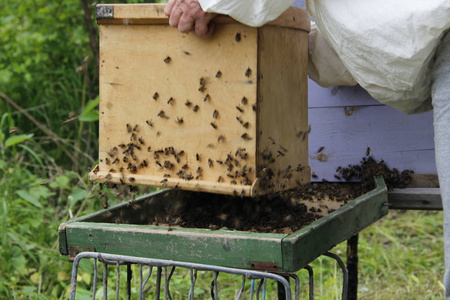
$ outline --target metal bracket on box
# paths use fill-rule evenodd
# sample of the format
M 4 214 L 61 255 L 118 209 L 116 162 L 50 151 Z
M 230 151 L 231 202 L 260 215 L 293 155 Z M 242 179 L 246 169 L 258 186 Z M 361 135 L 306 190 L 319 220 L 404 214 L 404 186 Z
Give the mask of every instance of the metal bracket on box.
M 99 5 L 97 6 L 96 7 L 96 19 L 113 19 L 114 17 L 114 7 L 111 5 Z

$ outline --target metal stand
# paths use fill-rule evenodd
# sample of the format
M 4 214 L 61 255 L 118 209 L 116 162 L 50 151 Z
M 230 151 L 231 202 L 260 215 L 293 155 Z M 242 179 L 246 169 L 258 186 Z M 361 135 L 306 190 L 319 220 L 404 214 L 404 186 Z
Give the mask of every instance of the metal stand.
M 260 271 L 238 269 L 216 266 L 146 258 L 91 252 L 82 252 L 76 256 L 73 264 L 70 295 L 70 300 L 75 300 L 77 279 L 79 264 L 82 259 L 94 259 L 93 268 L 92 299 L 96 300 L 95 296 L 98 282 L 98 268 L 97 261 L 103 263 L 103 299 L 108 299 L 108 266 L 115 266 L 116 272 L 115 298 L 119 300 L 121 275 L 120 266 L 126 266 L 126 299 L 131 299 L 132 283 L 132 279 L 133 275 L 131 265 L 138 265 L 138 288 L 139 292 L 138 300 L 146 300 L 145 295 L 149 289 L 153 289 L 155 299 L 160 299 L 163 295 L 163 299 L 171 300 L 170 283 L 176 268 L 184 268 L 189 270 L 190 278 L 190 286 L 187 299 L 193 300 L 198 271 L 208 271 L 213 272 L 213 279 L 211 283 L 210 296 L 213 300 L 219 299 L 219 273 L 226 273 L 242 276 L 241 281 L 240 288 L 235 299 L 243 299 L 243 295 L 247 293 L 250 295 L 245 299 L 266 299 L 267 283 L 268 280 L 274 280 L 278 283 L 279 299 L 291 300 L 292 296 L 291 287 L 289 283 L 290 277 L 294 283 L 294 299 L 300 299 L 300 278 L 295 274 L 288 273 L 282 274 L 277 274 Z M 331 253 L 326 253 L 325 255 L 336 260 L 343 271 L 343 284 L 342 299 L 347 300 L 347 295 L 348 275 L 345 266 L 339 257 Z M 313 270 L 309 265 L 303 268 L 308 271 L 309 277 L 309 299 L 314 300 L 314 289 Z M 246 287 L 246 280 L 251 280 L 250 288 Z M 149 273 L 144 277 L 144 267 Z M 156 272 L 156 276 L 152 281 L 151 278 Z
M 349 276 L 348 291 L 348 300 L 357 300 L 358 275 L 358 240 L 359 236 L 356 234 L 350 238 L 347 242 L 347 267 Z

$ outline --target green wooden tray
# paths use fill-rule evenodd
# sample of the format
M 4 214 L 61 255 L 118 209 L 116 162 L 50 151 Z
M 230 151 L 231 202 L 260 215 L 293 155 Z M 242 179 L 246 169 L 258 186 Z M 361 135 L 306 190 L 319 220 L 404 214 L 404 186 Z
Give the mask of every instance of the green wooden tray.
M 128 223 L 133 223 L 133 218 L 141 218 L 143 211 L 138 211 L 144 207 L 147 215 L 149 205 L 156 211 L 160 211 L 175 203 L 172 199 L 177 199 L 190 192 L 175 190 L 157 192 L 136 200 L 133 206 L 124 203 L 61 224 L 59 228 L 60 253 L 72 259 L 80 252 L 89 251 L 197 263 L 238 268 L 285 272 L 295 272 L 329 250 L 337 244 L 346 240 L 388 213 L 387 200 L 387 191 L 383 178 L 375 178 L 377 188 L 355 199 L 328 215 L 292 234 L 253 233 L 239 231 L 184 228 L 169 228 L 164 226 L 120 224 L 125 215 Z

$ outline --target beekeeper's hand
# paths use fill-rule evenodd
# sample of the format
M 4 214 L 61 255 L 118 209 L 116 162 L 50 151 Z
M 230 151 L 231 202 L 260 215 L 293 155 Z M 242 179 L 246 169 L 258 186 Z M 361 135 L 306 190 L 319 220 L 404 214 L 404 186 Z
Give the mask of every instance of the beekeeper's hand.
M 218 14 L 214 13 L 207 13 L 203 11 L 198 1 L 196 0 L 169 0 L 165 8 L 165 13 L 169 18 L 169 25 L 177 28 L 181 32 L 186 33 L 194 31 L 196 35 L 203 37 L 209 36 L 213 33 L 215 25 L 211 20 Z

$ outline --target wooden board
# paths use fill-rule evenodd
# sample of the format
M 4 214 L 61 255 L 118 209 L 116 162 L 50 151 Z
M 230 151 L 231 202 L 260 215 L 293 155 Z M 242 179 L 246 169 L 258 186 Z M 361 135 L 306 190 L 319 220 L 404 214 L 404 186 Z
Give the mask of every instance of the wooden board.
M 100 5 L 100 59 L 100 120 L 99 165 L 89 174 L 92 181 L 140 185 L 146 185 L 247 196 L 252 196 L 289 188 L 309 181 L 307 138 L 299 142 L 294 140 L 296 133 L 307 128 L 307 33 L 301 24 L 308 15 L 295 9 L 290 10 L 280 18 L 284 25 L 253 28 L 234 22 L 218 22 L 214 35 L 208 38 L 201 38 L 191 34 L 183 34 L 168 25 L 160 5 Z M 278 177 L 270 186 L 264 183 L 262 170 L 270 170 L 259 158 L 267 148 L 269 138 L 277 141 L 277 149 L 272 149 L 276 162 L 270 171 Z M 297 165 L 301 165 L 301 171 L 294 170 Z
M 396 189 L 388 192 L 389 208 L 392 209 L 406 209 L 429 210 L 442 210 L 443 208 L 441 196 L 439 188 L 406 188 L 404 189 Z
M 308 226 L 292 234 L 252 233 L 222 229 L 218 230 L 183 228 L 171 228 L 159 226 L 124 224 L 124 220 L 133 223 L 143 217 L 150 217 L 158 211 L 162 212 L 172 205 L 176 205 L 176 200 L 190 192 L 173 190 L 157 192 L 137 200 L 131 205 L 125 203 L 61 224 L 59 228 L 60 250 L 61 255 L 74 255 L 81 251 L 94 251 L 106 253 L 207 264 L 247 269 L 263 269 L 269 271 L 291 272 L 296 271 L 340 242 L 347 239 L 386 214 L 387 191 L 382 179 L 378 179 L 376 189 L 352 201 Z M 154 208 L 149 210 L 145 203 L 149 203 Z
M 246 163 L 254 168 L 247 175 L 252 184 L 255 179 L 255 162 L 256 144 L 240 138 L 245 131 L 254 140 L 256 135 L 256 113 L 246 108 L 241 114 L 236 108 L 245 96 L 249 109 L 256 101 L 256 83 L 257 57 L 256 46 L 257 30 L 238 24 L 218 25 L 216 35 L 208 40 L 182 34 L 168 26 L 101 26 L 100 133 L 100 157 L 99 172 L 90 177 L 94 180 L 105 178 L 109 172 L 113 182 L 120 183 L 121 176 L 126 183 L 142 184 L 159 185 L 167 173 L 167 187 L 191 188 L 204 185 L 204 191 L 221 184 L 214 184 L 222 176 L 221 183 L 230 188 L 232 180 L 226 176 L 228 164 L 218 163 L 225 161 L 229 153 L 234 154 L 238 148 L 245 148 L 248 154 Z M 118 146 L 134 142 L 143 149 L 135 149 L 136 165 L 147 160 L 148 166 L 132 174 L 126 171 L 128 161 L 124 164 L 122 155 L 109 157 L 108 153 L 116 147 L 119 153 L 125 151 Z M 202 169 L 200 178 L 196 182 L 179 179 L 176 173 L 187 164 L 186 173 L 196 178 L 198 168 Z M 183 151 L 177 163 L 174 155 L 155 154 L 155 151 L 161 151 L 171 146 L 177 154 Z M 250 124 L 246 131 L 235 119 L 238 114 Z M 199 91 L 201 78 L 205 81 L 205 91 Z M 235 41 L 236 32 L 241 32 L 242 38 L 240 42 Z M 126 123 L 133 128 L 138 125 L 137 131 L 128 132 Z M 245 73 L 248 68 L 255 70 L 248 78 Z M 249 187 L 236 185 L 235 189 L 240 191 Z M 117 156 L 122 161 L 112 164 Z M 167 163 L 173 165 L 172 169 L 163 166 Z M 163 61 L 170 56 L 170 63 Z M 119 172 L 119 168 L 125 168 L 125 172 Z M 162 110 L 165 117 L 158 116 Z M 215 77 L 220 70 L 221 77 Z M 129 141 L 134 133 L 134 141 Z M 125 177 L 119 173 L 129 173 Z M 159 97 L 153 99 L 155 92 Z M 162 47 L 158 44 L 171 45 Z M 202 51 L 206 47 L 209 51 Z
M 273 27 L 264 27 L 259 30 L 259 70 L 258 103 L 258 153 L 271 153 L 275 160 L 272 164 L 262 155 L 258 156 L 259 177 L 264 177 L 264 168 L 270 168 L 275 175 L 273 181 L 278 183 L 273 190 L 281 190 L 309 182 L 310 172 L 308 165 L 308 137 L 306 133 L 308 129 L 307 96 L 307 69 L 303 66 L 307 65 L 307 54 L 308 48 L 307 32 L 300 32 L 290 29 L 280 31 Z M 299 165 L 302 171 L 289 173 L 293 176 L 287 179 L 286 170 L 290 168 L 296 169 Z
M 164 12 L 165 4 L 117 4 L 113 5 L 105 4 L 98 4 L 96 7 L 97 22 L 100 24 L 127 24 L 131 25 L 168 24 L 168 19 Z M 288 9 L 276 19 L 265 25 L 292 28 L 294 28 L 310 32 L 310 15 L 306 10 L 293 7 Z M 216 17 L 213 21 L 218 24 L 237 23 L 237 21 L 227 16 L 220 16 L 222 15 Z

